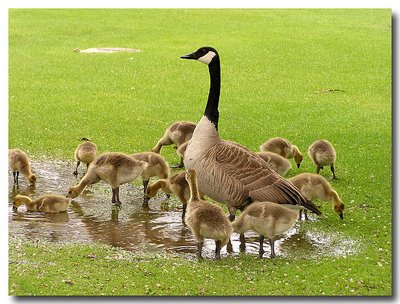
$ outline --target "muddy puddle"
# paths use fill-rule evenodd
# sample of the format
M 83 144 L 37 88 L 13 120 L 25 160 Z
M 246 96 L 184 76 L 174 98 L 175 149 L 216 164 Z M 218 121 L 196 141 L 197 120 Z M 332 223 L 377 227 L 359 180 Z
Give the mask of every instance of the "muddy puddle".
M 143 194 L 140 177 L 134 184 L 125 184 L 120 187 L 121 208 L 117 209 L 111 205 L 111 189 L 104 181 L 88 187 L 81 196 L 73 200 L 68 212 L 57 214 L 48 214 L 40 212 L 17 212 L 12 209 L 12 198 L 17 194 L 21 194 L 36 197 L 45 193 L 66 194 L 70 185 L 78 183 L 86 168 L 80 167 L 78 178 L 72 174 L 75 168 L 73 162 L 57 161 L 37 162 L 33 161 L 32 166 L 38 180 L 35 187 L 29 187 L 24 177 L 20 175 L 20 184 L 18 188 L 13 187 L 11 173 L 9 177 L 9 237 L 13 238 L 46 241 L 60 243 L 98 242 L 123 248 L 137 253 L 156 252 L 165 252 L 195 259 L 196 255 L 196 242 L 189 228 L 182 223 L 181 216 L 181 203 L 173 196 L 169 199 L 160 191 L 158 195 L 150 200 L 148 210 L 142 207 Z M 348 239 L 341 235 L 324 232 L 311 232 L 312 222 L 299 222 L 294 227 L 275 242 L 277 256 L 300 258 L 314 258 L 320 256 L 342 256 L 357 253 L 359 245 L 357 241 Z M 245 253 L 257 256 L 259 247 L 257 234 L 247 231 Z M 203 257 L 213 258 L 215 246 L 213 241 L 206 239 L 203 250 Z M 235 233 L 231 236 L 234 256 L 240 253 L 240 246 L 239 235 Z M 264 245 L 265 253 L 264 257 L 269 257 L 270 249 L 266 240 Z M 226 246 L 221 251 L 222 257 L 227 255 Z

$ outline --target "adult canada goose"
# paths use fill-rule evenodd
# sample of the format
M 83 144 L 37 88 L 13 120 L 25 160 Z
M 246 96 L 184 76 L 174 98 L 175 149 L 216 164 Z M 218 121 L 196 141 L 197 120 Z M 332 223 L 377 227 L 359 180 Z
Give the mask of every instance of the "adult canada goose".
M 328 181 L 322 176 L 317 174 L 307 173 L 303 173 L 288 179 L 290 181 L 294 184 L 307 199 L 311 201 L 316 199 L 320 199 L 324 201 L 332 200 L 332 207 L 333 211 L 337 213 L 342 220 L 344 216 L 343 214 L 344 205 L 338 194 L 332 187 Z M 305 217 L 307 220 L 307 215 L 306 210 L 304 210 Z
M 288 208 L 271 202 L 255 202 L 245 209 L 240 215 L 232 224 L 235 231 L 239 233 L 243 233 L 249 230 L 253 230 L 260 235 L 259 241 L 260 243 L 259 252 L 259 256 L 262 257 L 264 253 L 263 244 L 265 235 L 269 239 L 271 250 L 271 258 L 275 258 L 275 250 L 274 246 L 275 236 L 284 233 L 293 227 L 298 217 L 298 213 L 294 210 Z
M 159 153 L 162 147 L 167 145 L 176 144 L 177 148 L 186 142 L 191 139 L 194 130 L 197 124 L 187 121 L 177 121 L 169 126 L 166 130 L 163 136 L 152 149 L 152 152 Z M 175 167 L 182 168 L 183 166 L 183 157 L 180 158 L 180 164 L 171 167 Z
M 8 155 L 9 157 L 9 169 L 12 171 L 13 175 L 13 179 L 14 185 L 18 186 L 19 182 L 18 184 L 19 173 L 22 173 L 26 178 L 30 185 L 34 185 L 36 182 L 36 177 L 32 172 L 30 162 L 28 157 L 25 152 L 19 149 L 9 149 Z
M 291 167 L 291 163 L 285 158 L 275 153 L 271 152 L 257 152 L 256 154 L 269 164 L 270 168 L 277 173 L 282 176 L 285 176 Z
M 337 179 L 334 168 L 334 164 L 336 160 L 336 152 L 333 146 L 329 141 L 325 140 L 318 140 L 311 144 L 308 150 L 308 154 L 313 161 L 317 167 L 317 173 L 318 175 L 321 168 L 322 170 L 324 166 L 330 165 L 331 171 L 333 175 L 333 179 Z
M 288 140 L 284 138 L 276 137 L 278 138 L 272 138 L 260 146 L 260 151 L 264 152 L 265 151 L 273 152 L 287 159 L 294 159 L 297 166 L 299 168 L 301 163 L 303 159 L 303 156 L 298 147 L 294 145 Z
M 196 127 L 186 150 L 184 160 L 185 168 L 197 170 L 199 189 L 205 194 L 216 201 L 223 202 L 227 205 L 232 221 L 235 217 L 236 208 L 243 209 L 254 201 L 271 201 L 276 203 L 302 206 L 318 214 L 322 214 L 313 203 L 306 200 L 296 187 L 272 170 L 266 162 L 253 152 L 240 145 L 220 139 L 218 132 L 219 113 L 218 109 L 220 90 L 220 60 L 217 51 L 211 47 L 203 47 L 192 53 L 180 57 L 184 59 L 198 60 L 208 65 L 210 77 L 210 89 L 207 103 L 204 114 Z
M 102 180 L 109 184 L 112 188 L 112 203 L 120 205 L 121 203 L 119 199 L 119 186 L 122 184 L 134 181 L 148 165 L 147 162 L 139 161 L 124 153 L 111 152 L 101 154 L 89 167 L 88 170 L 80 182 L 80 183 L 74 186 L 70 187 L 67 197 L 74 198 L 79 196 L 87 185 L 94 184 Z
M 216 247 L 215 254 L 216 258 L 220 260 L 220 251 L 228 242 L 233 231 L 232 225 L 226 216 L 221 207 L 201 199 L 198 189 L 196 170 L 190 169 L 186 171 L 186 177 L 190 190 L 190 199 L 188 203 L 187 211 L 185 216 L 185 220 L 195 237 L 198 243 L 198 248 L 197 255 L 198 259 L 202 259 L 202 250 L 204 239 L 207 238 L 215 240 Z
M 91 141 L 90 139 L 86 138 L 82 138 L 81 141 L 84 141 L 80 144 L 79 144 L 75 151 L 75 159 L 77 162 L 76 168 L 74 172 L 73 173 L 74 175 L 78 175 L 78 168 L 81 162 L 86 163 L 87 168 L 88 168 L 90 163 L 96 158 L 97 154 L 97 148 L 96 144 Z
M 184 219 L 186 211 L 187 203 L 190 198 L 190 189 L 187 181 L 185 177 L 185 171 L 181 171 L 172 175 L 167 179 L 160 179 L 155 182 L 147 187 L 147 191 L 146 193 L 147 199 L 154 197 L 158 192 L 160 188 L 167 194 L 173 194 L 178 197 L 179 201 L 183 204 L 182 215 L 182 219 Z M 204 200 L 204 194 L 200 192 L 200 198 Z
M 49 213 L 53 213 L 66 212 L 70 204 L 71 199 L 65 197 L 60 195 L 50 194 L 43 195 L 37 198 L 32 200 L 30 197 L 18 194 L 14 197 L 13 202 L 13 208 L 16 209 L 24 203 L 28 211 L 40 211 Z
M 151 177 L 155 176 L 162 179 L 167 179 L 170 174 L 170 169 L 166 160 L 160 155 L 156 153 L 152 152 L 141 152 L 130 155 L 136 160 L 145 162 L 149 165 L 142 171 L 141 175 L 143 183 L 143 188 L 144 193 L 143 200 L 143 206 L 146 207 L 148 206 L 148 199 L 146 195 L 147 188 L 149 181 Z

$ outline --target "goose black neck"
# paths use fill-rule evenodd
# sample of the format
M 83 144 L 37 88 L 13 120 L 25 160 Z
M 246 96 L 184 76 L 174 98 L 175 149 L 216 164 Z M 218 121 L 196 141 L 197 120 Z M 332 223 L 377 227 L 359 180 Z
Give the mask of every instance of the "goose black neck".
M 220 84 L 221 80 L 220 69 L 220 61 L 218 56 L 216 56 L 209 65 L 210 81 L 210 89 L 207 103 L 206 108 L 204 114 L 215 126 L 217 131 L 218 129 L 219 112 L 218 110 L 220 91 Z

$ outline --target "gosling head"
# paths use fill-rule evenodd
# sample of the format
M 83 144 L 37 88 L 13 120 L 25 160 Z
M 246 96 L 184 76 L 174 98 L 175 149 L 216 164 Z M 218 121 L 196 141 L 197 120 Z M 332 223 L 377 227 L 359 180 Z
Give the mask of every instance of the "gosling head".
M 35 175 L 33 174 L 31 174 L 28 178 L 30 185 L 34 185 L 36 184 L 36 180 L 37 180 Z
M 334 211 L 338 214 L 341 219 L 345 218 L 344 217 L 343 212 L 344 208 L 344 204 L 342 203 L 335 205 L 333 208 Z
M 179 58 L 186 59 L 197 60 L 208 65 L 209 65 L 213 62 L 215 62 L 218 58 L 218 53 L 215 49 L 211 47 L 206 46 L 200 48 L 196 51 L 192 53 L 185 55 L 184 55 Z
M 25 196 L 18 194 L 14 197 L 13 202 L 13 209 L 15 210 L 20 206 L 23 204 L 25 204 L 28 200 L 29 202 L 29 198 Z
M 79 190 L 77 186 L 74 186 L 70 187 L 67 195 L 66 196 L 67 198 L 71 198 L 72 199 L 78 197 L 81 193 L 82 191 Z

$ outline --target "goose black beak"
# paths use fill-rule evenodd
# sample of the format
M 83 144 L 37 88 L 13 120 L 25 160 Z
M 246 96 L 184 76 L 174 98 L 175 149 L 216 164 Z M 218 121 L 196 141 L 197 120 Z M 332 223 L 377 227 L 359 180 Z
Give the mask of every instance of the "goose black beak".
M 197 60 L 196 56 L 195 55 L 196 52 L 195 52 L 185 55 L 180 56 L 181 59 L 188 59 Z

